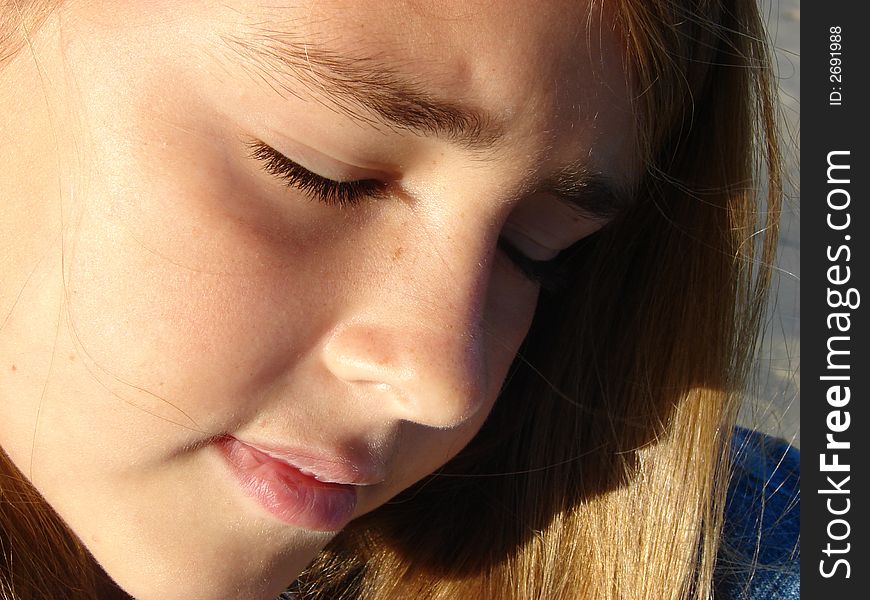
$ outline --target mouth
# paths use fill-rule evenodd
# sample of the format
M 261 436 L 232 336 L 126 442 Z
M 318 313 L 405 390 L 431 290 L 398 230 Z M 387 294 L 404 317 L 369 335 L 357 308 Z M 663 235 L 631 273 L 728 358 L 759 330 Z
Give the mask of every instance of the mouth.
M 359 468 L 347 461 L 318 458 L 293 451 L 260 448 L 240 441 L 231 436 L 222 436 L 214 442 L 245 494 L 253 499 L 270 514 L 286 524 L 314 531 L 333 532 L 340 530 L 350 521 L 357 506 L 357 490 L 359 486 L 377 483 L 374 479 L 364 475 Z

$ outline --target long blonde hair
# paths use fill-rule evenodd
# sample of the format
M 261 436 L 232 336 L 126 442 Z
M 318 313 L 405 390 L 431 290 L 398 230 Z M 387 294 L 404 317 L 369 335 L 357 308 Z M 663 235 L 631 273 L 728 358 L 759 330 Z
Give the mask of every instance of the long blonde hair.
M 742 390 L 756 345 L 777 235 L 780 177 L 773 94 L 765 37 L 755 0 L 613 0 L 608 9 L 614 30 L 622 37 L 637 117 L 638 142 L 646 167 L 633 207 L 577 249 L 575 278 L 567 292 L 542 295 L 533 326 L 491 415 L 472 443 L 449 464 L 374 512 L 351 523 L 298 579 L 295 588 L 302 597 L 316 599 L 617 599 L 708 598 L 711 594 L 729 466 L 728 447 Z M 9 460 L 0 452 L 0 598 L 50 598 L 63 588 L 67 598 L 96 598 L 94 562 Z M 34 27 L 43 10 L 9 12 L 0 13 L 0 61 L 21 38 L 16 32 Z
M 370 515 L 350 524 L 296 583 L 304 598 L 533 599 L 650 599 L 709 598 L 721 530 L 731 434 L 757 340 L 775 247 L 781 188 L 775 112 L 767 45 L 755 0 L 614 0 L 608 9 L 625 44 L 627 68 L 634 89 L 639 143 L 647 168 L 633 208 L 580 249 L 574 286 L 568 294 L 542 297 L 533 327 L 493 413 L 473 442 L 450 464 Z

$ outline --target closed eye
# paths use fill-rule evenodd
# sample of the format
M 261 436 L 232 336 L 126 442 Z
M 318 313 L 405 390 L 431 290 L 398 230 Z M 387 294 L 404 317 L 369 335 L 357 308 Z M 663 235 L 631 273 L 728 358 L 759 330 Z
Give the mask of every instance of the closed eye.
M 349 181 L 336 181 L 311 172 L 262 141 L 256 140 L 249 143 L 249 157 L 261 163 L 264 171 L 284 182 L 286 186 L 301 191 L 310 198 L 328 205 L 343 208 L 352 207 L 366 200 L 383 198 L 386 194 L 385 182 L 373 179 L 365 179 Z M 540 285 L 545 290 L 556 292 L 567 285 L 569 277 L 568 261 L 575 254 L 573 247 L 561 252 L 555 259 L 544 261 L 536 261 L 523 254 L 503 237 L 498 240 L 498 247 L 508 258 L 516 269 L 528 279 Z
M 260 141 L 253 141 L 248 144 L 249 157 L 262 163 L 262 169 L 281 180 L 289 187 L 303 192 L 310 198 L 331 206 L 337 206 L 342 208 L 354 206 L 367 199 L 382 198 L 385 194 L 385 183 L 374 179 L 366 179 L 350 181 L 336 181 L 316 174 L 296 163 L 270 146 Z
M 498 247 L 508 258 L 514 266 L 528 279 L 540 285 L 542 290 L 553 293 L 560 292 L 569 286 L 575 273 L 576 260 L 582 247 L 589 243 L 589 239 L 595 237 L 594 233 L 560 252 L 557 256 L 549 260 L 542 261 L 532 259 L 522 253 L 503 237 L 498 240 Z

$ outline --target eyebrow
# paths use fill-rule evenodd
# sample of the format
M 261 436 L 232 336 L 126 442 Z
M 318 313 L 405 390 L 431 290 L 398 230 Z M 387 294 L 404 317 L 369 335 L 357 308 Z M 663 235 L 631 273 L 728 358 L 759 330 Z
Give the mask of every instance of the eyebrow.
M 281 95 L 286 93 L 304 100 L 298 89 L 299 84 L 313 94 L 318 102 L 355 120 L 373 126 L 385 126 L 394 131 L 442 138 L 470 150 L 489 154 L 504 138 L 504 130 L 499 120 L 478 108 L 438 98 L 379 58 L 370 56 L 349 57 L 305 40 L 299 35 L 258 27 L 236 36 L 223 36 L 224 43 L 243 60 L 242 65 L 254 77 L 260 79 Z M 561 170 L 535 189 L 552 194 L 577 210 L 582 217 L 604 220 L 612 219 L 631 204 L 633 193 L 602 173 L 589 169 L 583 160 Z
M 286 81 L 286 76 L 315 94 L 316 99 L 356 120 L 375 126 L 382 125 L 394 130 L 444 138 L 472 150 L 491 150 L 504 135 L 499 120 L 479 109 L 436 97 L 377 57 L 365 56 L 349 57 L 303 40 L 300 36 L 258 28 L 238 36 L 223 36 L 224 42 L 243 59 L 243 67 L 278 91 L 301 97 Z M 320 97 L 317 92 L 324 92 L 326 97 Z
M 635 194 L 633 189 L 597 171 L 590 170 L 584 162 L 578 162 L 559 171 L 545 183 L 540 189 L 556 196 L 577 210 L 581 216 L 598 220 L 607 221 L 617 217 L 634 203 Z

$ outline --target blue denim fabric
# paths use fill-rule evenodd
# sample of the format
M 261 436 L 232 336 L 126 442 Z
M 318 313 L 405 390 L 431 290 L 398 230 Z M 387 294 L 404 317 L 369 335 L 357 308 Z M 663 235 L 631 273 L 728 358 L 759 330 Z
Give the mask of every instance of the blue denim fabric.
M 799 561 L 800 493 L 799 451 L 782 440 L 742 428 L 737 428 L 733 444 L 735 470 L 730 484 L 722 549 L 719 556 L 716 573 L 716 600 L 791 600 L 800 598 Z

